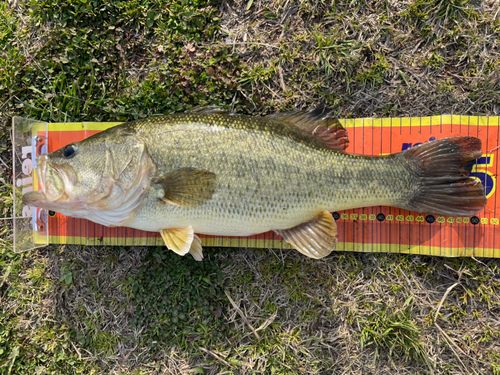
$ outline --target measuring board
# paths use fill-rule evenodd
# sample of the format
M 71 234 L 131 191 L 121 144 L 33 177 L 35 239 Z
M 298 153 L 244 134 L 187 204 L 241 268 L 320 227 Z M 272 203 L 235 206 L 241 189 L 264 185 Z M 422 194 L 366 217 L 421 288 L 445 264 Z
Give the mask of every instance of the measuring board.
M 483 183 L 488 200 L 485 210 L 477 216 L 462 218 L 424 215 L 400 209 L 381 206 L 333 212 L 338 228 L 338 239 L 337 250 L 344 251 L 405 253 L 444 256 L 467 256 L 500 258 L 500 203 L 497 199 L 497 183 L 500 128 L 500 117 L 488 117 L 443 115 L 429 117 L 376 119 L 372 118 L 340 120 L 347 130 L 350 142 L 346 152 L 365 155 L 380 155 L 398 152 L 432 140 L 461 135 L 479 137 L 483 143 L 483 155 L 474 165 L 471 176 L 478 179 Z M 14 177 L 14 241 L 16 252 L 51 244 L 138 246 L 151 245 L 164 246 L 160 234 L 121 227 L 109 228 L 86 220 L 68 217 L 42 209 L 22 205 L 22 193 L 39 189 L 36 173 L 36 156 L 48 152 L 52 152 L 69 143 L 79 141 L 119 123 L 44 123 L 16 117 L 13 121 Z M 199 235 L 204 247 L 241 247 L 290 249 L 290 245 L 273 232 L 246 237 L 231 237 Z

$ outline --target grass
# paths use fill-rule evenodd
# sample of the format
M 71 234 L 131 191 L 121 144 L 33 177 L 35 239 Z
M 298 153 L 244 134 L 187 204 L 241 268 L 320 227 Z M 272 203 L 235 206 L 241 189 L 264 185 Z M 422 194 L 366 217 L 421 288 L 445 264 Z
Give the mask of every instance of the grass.
M 221 317 L 224 312 L 227 301 L 223 291 L 225 287 L 224 278 L 222 272 L 215 262 L 199 262 L 181 259 L 171 252 L 167 252 L 161 247 L 147 253 L 143 264 L 136 275 L 130 278 L 129 283 L 131 289 L 129 296 L 138 304 L 135 316 L 130 323 L 136 330 L 146 326 L 145 338 L 152 349 L 157 349 L 165 345 L 169 346 L 174 345 L 185 351 L 194 345 L 204 347 L 220 343 L 227 333 Z
M 401 359 L 406 360 L 429 364 L 430 370 L 432 372 L 431 362 L 425 349 L 421 341 L 421 335 L 419 330 L 411 318 L 411 311 L 398 309 L 394 311 L 389 311 L 387 306 L 383 305 L 377 311 L 373 311 L 371 315 L 365 318 L 361 318 L 360 324 L 364 327 L 361 333 L 360 343 L 362 348 L 369 346 L 373 346 L 375 350 L 374 362 L 381 352 L 388 356 L 392 363 L 395 369 L 398 369 L 391 357 L 403 358 Z M 403 308 L 407 307 L 413 299 L 411 295 L 405 302 Z
M 500 374 L 500 325 L 500 261 L 491 259 L 451 259 L 389 254 L 336 253 L 321 261 L 307 259 L 292 251 L 264 251 L 256 249 L 205 249 L 206 258 L 201 264 L 157 248 L 52 246 L 22 254 L 12 252 L 10 215 L 12 207 L 10 118 L 17 115 L 47 121 L 124 121 L 162 113 L 182 111 L 198 105 L 217 104 L 238 112 L 256 115 L 295 108 L 308 108 L 323 100 L 341 117 L 414 116 L 446 113 L 500 115 L 499 53 L 500 15 L 496 1 L 446 0 L 368 1 L 219 1 L 197 0 L 151 1 L 26 0 L 0 3 L 0 374 L 130 374 L 189 373 L 280 374 L 371 373 Z

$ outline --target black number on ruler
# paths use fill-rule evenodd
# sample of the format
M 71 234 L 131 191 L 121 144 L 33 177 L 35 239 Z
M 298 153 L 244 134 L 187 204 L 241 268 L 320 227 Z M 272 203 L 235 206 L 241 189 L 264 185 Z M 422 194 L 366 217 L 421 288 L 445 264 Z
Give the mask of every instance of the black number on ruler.
M 432 215 L 427 215 L 425 219 L 427 223 L 431 224 L 435 222 L 435 217 Z
M 332 215 L 335 220 L 341 219 L 340 218 L 340 214 L 338 212 L 334 212 Z
M 471 216 L 470 222 L 474 225 L 475 225 L 479 224 L 480 220 L 477 216 L 473 216 L 472 218 Z
M 383 213 L 379 213 L 377 216 L 377 220 L 381 222 L 385 220 L 385 215 Z

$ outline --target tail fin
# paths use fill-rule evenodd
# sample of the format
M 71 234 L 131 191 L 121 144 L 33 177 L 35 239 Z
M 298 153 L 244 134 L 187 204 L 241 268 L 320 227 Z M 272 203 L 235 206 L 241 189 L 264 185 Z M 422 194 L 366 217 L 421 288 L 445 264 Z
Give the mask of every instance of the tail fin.
M 487 202 L 481 181 L 469 177 L 474 160 L 480 158 L 482 154 L 482 144 L 480 139 L 473 137 L 453 137 L 426 143 L 403 152 L 402 156 L 407 158 L 410 168 L 417 177 L 419 187 L 411 199 L 408 205 L 402 208 L 421 213 L 449 216 L 470 216 L 480 213 L 484 208 Z

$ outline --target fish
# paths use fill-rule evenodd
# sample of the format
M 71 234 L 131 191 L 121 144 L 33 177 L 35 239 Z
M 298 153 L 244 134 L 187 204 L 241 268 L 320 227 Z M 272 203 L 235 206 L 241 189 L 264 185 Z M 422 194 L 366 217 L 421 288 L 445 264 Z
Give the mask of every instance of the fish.
M 286 112 L 257 117 L 228 113 L 217 106 L 202 107 L 186 112 L 140 119 L 115 126 L 81 141 L 69 144 L 54 152 L 36 157 L 37 172 L 41 189 L 23 195 L 23 203 L 109 226 L 122 226 L 160 233 L 167 247 L 181 256 L 190 253 L 197 261 L 204 258 L 199 234 L 226 236 L 246 236 L 273 231 L 304 255 L 317 259 L 325 257 L 335 249 L 337 241 L 337 226 L 331 212 L 371 206 L 391 206 L 419 213 L 449 216 L 471 216 L 481 212 L 487 202 L 481 181 L 470 176 L 472 165 L 482 154 L 481 140 L 474 137 L 453 137 L 430 141 L 398 153 L 376 156 L 350 154 L 345 152 L 349 142 L 347 131 L 333 115 L 332 110 L 321 105 L 311 110 Z

